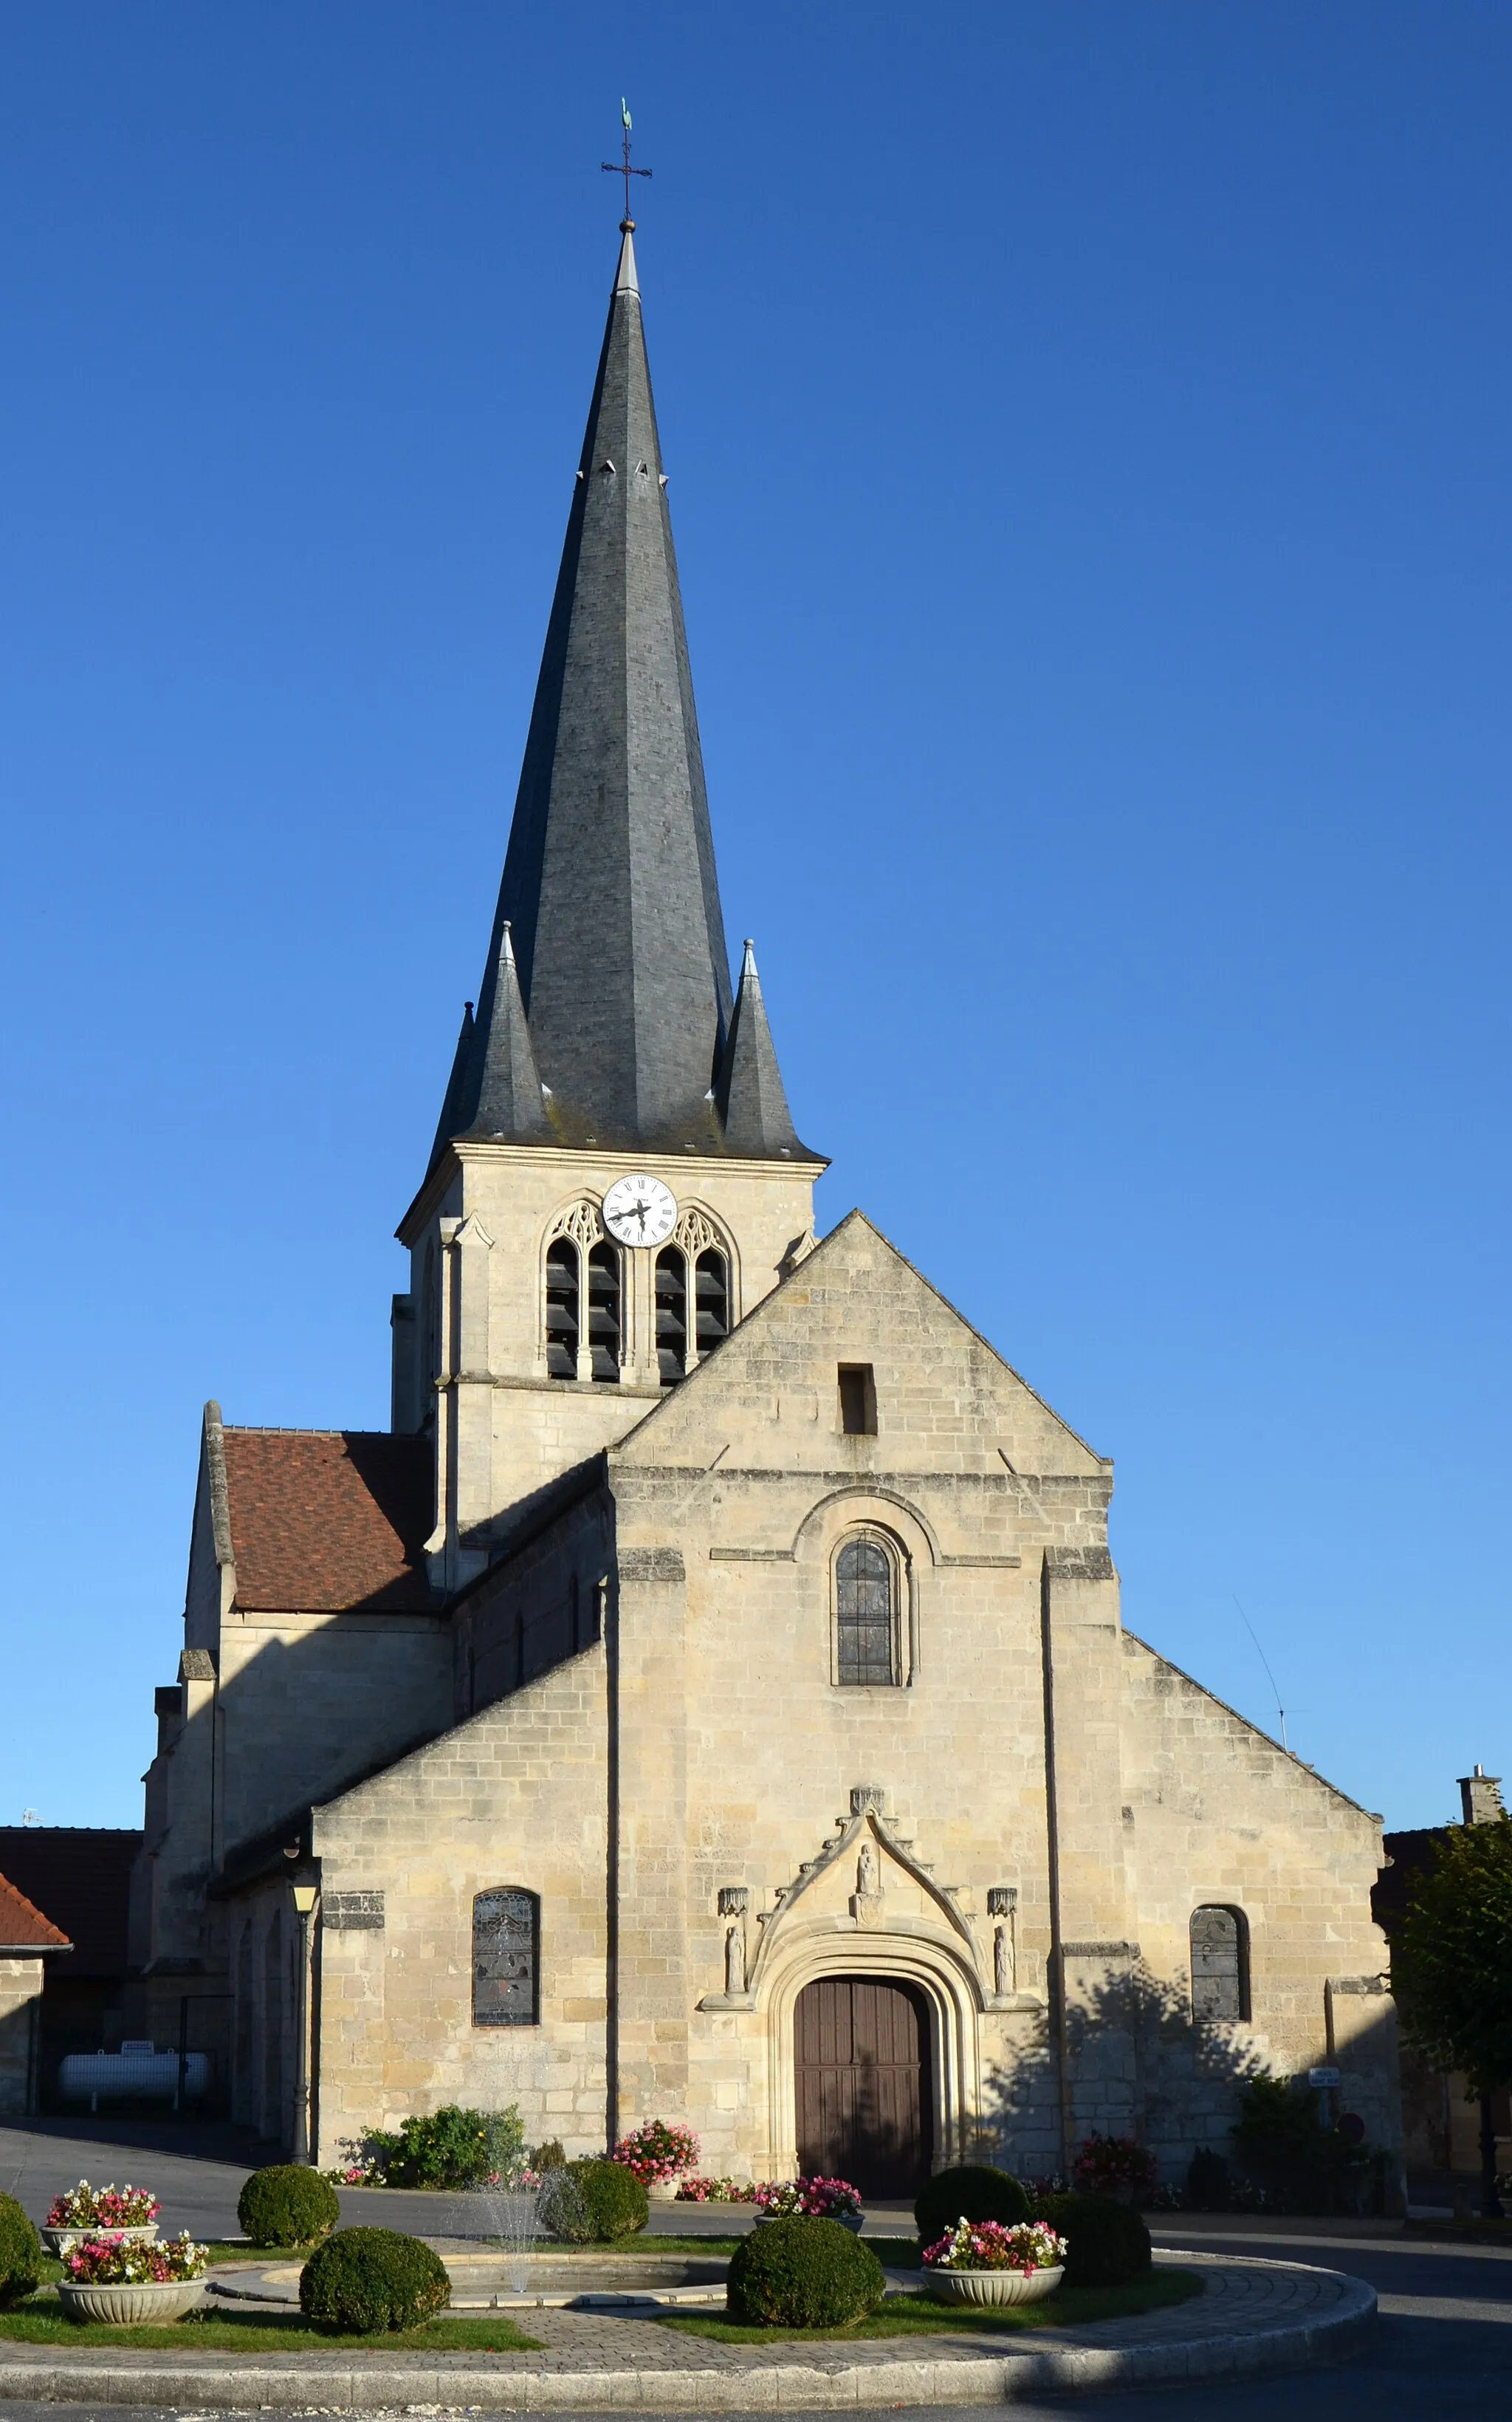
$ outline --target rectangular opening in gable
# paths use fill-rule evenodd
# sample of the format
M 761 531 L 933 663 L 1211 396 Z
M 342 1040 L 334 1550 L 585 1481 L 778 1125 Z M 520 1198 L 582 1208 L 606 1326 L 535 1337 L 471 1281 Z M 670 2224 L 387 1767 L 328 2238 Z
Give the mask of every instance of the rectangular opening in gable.
M 869 1364 L 843 1364 L 838 1367 L 839 1391 L 842 1432 L 850 1435 L 876 1435 L 876 1402 L 873 1367 Z

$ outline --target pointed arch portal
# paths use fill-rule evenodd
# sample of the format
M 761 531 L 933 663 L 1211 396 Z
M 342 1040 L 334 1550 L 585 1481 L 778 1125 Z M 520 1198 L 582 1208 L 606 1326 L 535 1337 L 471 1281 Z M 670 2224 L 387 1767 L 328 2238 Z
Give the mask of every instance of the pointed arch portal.
M 930 2103 L 931 2069 L 928 2003 L 919 1988 L 904 1980 L 874 1974 L 819 1976 L 802 1989 L 794 2006 L 796 2155 L 800 2174 L 844 2178 L 870 2198 L 912 2197 L 930 2173 L 934 2131 Z

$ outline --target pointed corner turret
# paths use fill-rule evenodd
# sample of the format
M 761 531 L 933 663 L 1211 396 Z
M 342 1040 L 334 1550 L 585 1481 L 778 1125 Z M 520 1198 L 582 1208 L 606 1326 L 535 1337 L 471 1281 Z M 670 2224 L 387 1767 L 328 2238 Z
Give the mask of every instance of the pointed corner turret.
M 470 1000 L 465 1003 L 465 1011 L 427 1170 L 428 1176 L 434 1169 L 447 1144 L 458 1131 L 462 1122 L 475 1031 L 474 1004 Z
M 472 1140 L 528 1143 L 549 1140 L 549 1128 L 543 1102 L 542 1086 L 521 993 L 509 920 L 501 924 L 498 952 L 480 1011 L 465 1097 L 460 1106 L 458 1133 Z
M 717 1103 L 724 1128 L 726 1150 L 742 1157 L 818 1160 L 822 1157 L 801 1143 L 794 1128 L 765 1010 L 751 939 L 746 939 L 739 985 L 717 1091 Z

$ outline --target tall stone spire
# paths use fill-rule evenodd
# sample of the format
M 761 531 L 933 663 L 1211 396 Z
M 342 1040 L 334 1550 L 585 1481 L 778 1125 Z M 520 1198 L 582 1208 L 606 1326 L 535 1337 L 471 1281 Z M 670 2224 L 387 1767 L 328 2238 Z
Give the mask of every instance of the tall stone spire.
M 489 974 L 497 969 L 499 928 L 512 921 L 520 988 L 557 1140 L 609 1146 L 720 1145 L 711 1095 L 729 1024 L 731 987 L 673 543 L 643 335 L 632 228 L 626 224 L 532 713 L 500 893 Z M 487 987 L 478 1012 L 480 1043 L 484 1049 L 496 1004 Z

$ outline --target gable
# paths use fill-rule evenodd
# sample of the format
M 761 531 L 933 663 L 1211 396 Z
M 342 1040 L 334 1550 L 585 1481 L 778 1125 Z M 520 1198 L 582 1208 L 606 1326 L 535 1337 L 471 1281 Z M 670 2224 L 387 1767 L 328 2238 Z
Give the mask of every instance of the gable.
M 674 1465 L 705 1462 L 723 1438 L 732 1468 L 828 1470 L 851 1456 L 869 1470 L 953 1470 L 984 1467 L 996 1474 L 1105 1476 L 1110 1470 L 859 1211 L 853 1211 L 616 1450 L 615 1463 Z M 875 1395 L 875 1436 L 849 1437 L 841 1430 L 838 1373 L 843 1363 L 870 1366 Z

